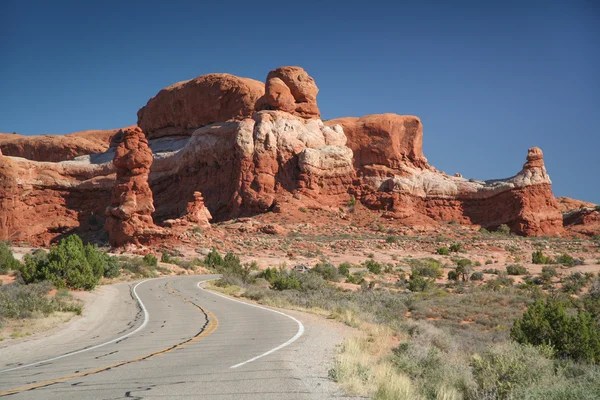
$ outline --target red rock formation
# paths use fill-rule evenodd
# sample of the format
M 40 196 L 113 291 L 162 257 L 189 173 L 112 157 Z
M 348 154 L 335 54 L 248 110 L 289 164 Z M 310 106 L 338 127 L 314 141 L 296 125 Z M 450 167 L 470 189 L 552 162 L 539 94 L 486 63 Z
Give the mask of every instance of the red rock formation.
M 107 217 L 105 228 L 109 235 L 109 239 L 112 246 L 122 246 L 126 244 L 139 244 L 157 231 L 152 218 L 154 210 L 152 193 L 148 184 L 148 177 L 153 159 L 153 156 L 144 133 L 138 128 L 122 131 L 122 141 L 116 149 L 113 164 L 117 171 L 116 181 L 113 190 L 110 204 L 107 208 L 105 213 Z
M 341 125 L 348 140 L 346 145 L 352 149 L 354 156 L 354 165 L 356 169 L 367 174 L 371 173 L 375 170 L 385 167 L 398 170 L 407 165 L 413 165 L 420 168 L 427 168 L 427 160 L 423 154 L 422 146 L 423 134 L 423 128 L 419 118 L 412 116 L 404 116 L 393 114 L 375 114 L 359 118 L 349 117 L 330 120 L 326 122 L 327 126 Z
M 112 134 L 111 147 L 103 154 L 66 162 L 38 162 L 0 155 L 0 240 L 15 239 L 36 244 L 46 244 L 55 237 L 72 232 L 93 234 L 100 238 L 107 233 L 98 227 L 104 225 L 114 246 L 149 243 L 161 235 L 173 234 L 171 238 L 185 239 L 190 222 L 207 226 L 211 215 L 216 221 L 305 206 L 336 209 L 347 200 L 349 192 L 365 206 L 406 223 L 448 221 L 478 225 L 491 229 L 507 223 L 515 233 L 528 235 L 563 234 L 563 223 L 544 164 L 542 151 L 537 148 L 530 149 L 526 163 L 519 174 L 507 179 L 482 182 L 443 174 L 428 165 L 422 151 L 423 126 L 417 117 L 386 114 L 333 120 L 322 124 L 316 102 L 318 88 L 305 71 L 297 67 L 283 67 L 268 73 L 266 94 L 260 82 L 220 74 L 208 75 L 172 86 L 160 92 L 139 113 L 139 121 L 147 136 L 137 126 Z M 156 228 L 154 220 L 172 227 L 169 231 Z M 186 134 L 190 137 L 165 138 L 170 134 Z M 253 113 L 254 107 L 270 109 Z
M 119 130 L 115 129 L 113 130 L 96 130 L 79 132 L 66 135 L 56 135 L 24 136 L 16 134 L 0 134 L 0 149 L 4 155 L 24 158 L 35 161 L 43 161 L 56 162 L 70 160 L 78 156 L 105 152 L 109 147 L 112 136 Z
M 212 215 L 217 221 L 268 211 L 276 205 L 277 198 L 284 193 L 301 192 L 313 198 L 318 197 L 323 201 L 346 193 L 355 173 L 351 164 L 351 151 L 344 146 L 345 138 L 342 132 L 324 126 L 320 120 L 307 120 L 279 111 L 262 111 L 255 114 L 252 119 L 208 126 L 195 132 L 183 150 L 169 158 L 155 160 L 150 180 L 157 210 L 154 216 L 160 221 L 179 217 L 185 210 L 195 191 L 201 191 Z
M 193 193 L 194 200 L 188 203 L 186 212 L 183 217 L 188 221 L 197 225 L 205 228 L 210 227 L 210 220 L 212 220 L 212 216 L 209 211 L 206 207 L 204 203 L 204 199 L 201 193 L 197 191 Z
M 227 74 L 207 74 L 191 80 L 177 83 L 162 90 L 138 111 L 138 125 L 146 134 L 149 139 L 172 135 L 190 135 L 194 130 L 210 124 L 232 120 L 238 120 L 251 116 L 255 109 L 255 102 L 264 95 L 265 89 L 263 83 L 247 78 L 242 78 Z
M 314 79 L 308 75 L 306 71 L 300 67 L 288 66 L 281 67 L 269 72 L 266 83 L 265 95 L 257 104 L 257 110 L 277 110 L 284 111 L 305 118 L 320 118 L 320 112 L 317 105 L 316 97 L 319 90 L 315 83 Z
M 564 225 L 568 232 L 583 236 L 594 237 L 600 234 L 600 211 L 598 211 L 594 208 L 583 208 L 571 211 L 564 214 L 563 216 Z
M 584 208 L 594 208 L 596 205 L 593 203 L 583 201 L 566 197 L 560 197 L 555 200 L 557 200 L 558 206 L 561 212 L 565 213 L 570 211 L 577 210 Z

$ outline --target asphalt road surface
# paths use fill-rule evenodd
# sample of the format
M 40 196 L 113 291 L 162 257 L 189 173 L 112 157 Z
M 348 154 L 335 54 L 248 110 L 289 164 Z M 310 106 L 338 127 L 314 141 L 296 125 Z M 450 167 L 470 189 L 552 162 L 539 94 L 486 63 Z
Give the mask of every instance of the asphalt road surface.
M 147 280 L 131 286 L 121 285 L 122 294 L 128 301 L 129 307 L 115 308 L 101 325 L 71 340 L 47 341 L 47 346 L 30 351 L 21 351 L 15 355 L 0 351 L 0 396 L 15 399 L 119 399 L 123 398 L 146 399 L 154 398 L 227 399 L 319 399 L 330 397 L 306 384 L 294 366 L 295 352 L 301 344 L 305 328 L 299 320 L 288 314 L 242 303 L 202 289 L 199 282 L 212 278 L 208 276 L 186 276 Z

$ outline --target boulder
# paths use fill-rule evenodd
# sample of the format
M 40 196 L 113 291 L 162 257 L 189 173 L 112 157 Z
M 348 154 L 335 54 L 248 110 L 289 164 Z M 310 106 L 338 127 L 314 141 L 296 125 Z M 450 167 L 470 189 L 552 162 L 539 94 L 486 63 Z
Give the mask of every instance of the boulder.
M 313 78 L 309 76 L 307 72 L 300 67 L 290 66 L 286 66 L 275 69 L 269 72 L 266 82 L 265 95 L 257 104 L 257 110 L 277 110 L 284 111 L 303 118 L 320 118 L 320 112 L 318 108 L 316 98 L 319 90 Z
M 240 120 L 251 116 L 255 109 L 257 100 L 263 96 L 265 92 L 264 84 L 252 79 L 239 77 L 228 74 L 208 74 L 190 80 L 177 83 L 162 90 L 138 111 L 138 125 L 146 134 L 149 139 L 172 135 L 190 135 L 198 128 L 218 122 L 233 120 Z

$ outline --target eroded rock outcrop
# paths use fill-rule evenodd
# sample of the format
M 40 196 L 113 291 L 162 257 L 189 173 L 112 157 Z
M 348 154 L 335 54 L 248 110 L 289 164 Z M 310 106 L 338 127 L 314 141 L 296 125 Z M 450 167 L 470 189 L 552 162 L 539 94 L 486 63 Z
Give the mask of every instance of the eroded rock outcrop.
M 106 209 L 106 221 L 105 228 L 109 234 L 109 239 L 112 246 L 121 246 L 125 244 L 139 244 L 158 232 L 151 215 L 155 210 L 153 203 L 153 196 L 148 183 L 148 178 L 153 159 L 152 153 L 144 134 L 139 127 L 122 131 L 122 141 L 116 149 L 113 164 L 116 169 L 116 180 L 112 193 L 110 205 Z
M 176 84 L 159 92 L 138 114 L 140 127 L 132 127 L 107 135 L 102 147 L 106 152 L 59 162 L 40 162 L 5 155 L 0 155 L 0 238 L 42 245 L 69 233 L 88 234 L 102 241 L 107 232 L 113 246 L 148 244 L 158 237 L 188 241 L 190 225 L 208 227 L 212 218 L 218 221 L 272 211 L 282 213 L 300 205 L 335 210 L 346 203 L 350 195 L 375 212 L 408 224 L 418 221 L 454 221 L 466 224 L 477 224 L 492 230 L 505 223 L 516 233 L 526 235 L 559 235 L 563 233 L 563 218 L 553 195 L 541 149 L 530 148 L 524 168 L 512 178 L 486 181 L 466 180 L 459 174 L 449 176 L 428 165 L 422 149 L 423 126 L 417 117 L 386 114 L 332 120 L 324 123 L 320 120 L 316 100 L 318 89 L 313 79 L 300 67 L 283 67 L 269 72 L 265 91 L 263 83 L 225 74 L 212 74 Z M 270 227 L 260 228 L 270 235 L 284 231 Z M 597 217 L 590 212 L 584 222 Z M 75 149 L 72 155 L 88 150 Z M 19 149 L 20 157 L 27 152 Z
M 257 104 L 257 110 L 280 110 L 304 118 L 320 118 L 320 113 L 316 99 L 319 90 L 313 78 L 301 67 L 289 66 L 285 67 L 281 67 L 269 72 L 266 82 L 265 91 L 265 95 Z
M 201 191 L 212 216 L 219 220 L 265 212 L 275 206 L 278 195 L 284 192 L 301 192 L 311 197 L 334 198 L 346 192 L 354 176 L 351 150 L 345 146 L 345 137 L 340 128 L 328 128 L 319 120 L 308 120 L 279 111 L 260 111 L 251 118 L 238 122 L 216 124 L 197 130 L 182 150 L 172 156 L 155 160 L 150 179 L 157 206 L 156 216 L 160 221 L 181 214 L 195 191 Z M 173 181 L 179 183 L 174 188 Z
M 162 90 L 138 111 L 138 125 L 146 134 L 149 139 L 172 135 L 189 135 L 198 128 L 218 122 L 233 120 L 239 120 L 251 116 L 255 109 L 257 100 L 263 96 L 265 92 L 264 83 L 248 78 L 242 78 L 227 74 L 208 74 L 190 80 L 177 83 Z
M 528 153 L 527 161 L 522 170 L 515 176 L 507 179 L 484 181 L 469 180 L 459 177 L 442 174 L 432 169 L 421 169 L 405 164 L 401 166 L 399 175 L 363 177 L 361 186 L 356 189 L 356 193 L 367 207 L 394 212 L 398 218 L 405 218 L 414 214 L 422 214 L 438 221 L 454 221 L 481 225 L 486 228 L 494 229 L 502 224 L 507 224 L 514 233 L 525 235 L 557 235 L 562 233 L 562 216 L 551 190 L 551 182 L 544 165 L 542 151 L 538 148 L 531 148 Z

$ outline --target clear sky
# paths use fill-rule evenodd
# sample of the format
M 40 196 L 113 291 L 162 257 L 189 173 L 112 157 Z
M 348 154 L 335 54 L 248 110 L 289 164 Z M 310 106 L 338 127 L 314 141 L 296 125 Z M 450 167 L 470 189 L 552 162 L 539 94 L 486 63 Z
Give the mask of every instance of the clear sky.
M 263 81 L 270 70 L 283 65 L 301 65 L 314 77 L 320 89 L 318 102 L 324 119 L 389 112 L 420 116 L 424 125 L 424 152 L 432 165 L 451 174 L 458 171 L 468 178 L 486 179 L 510 177 L 520 170 L 530 146 L 542 147 L 555 194 L 600 203 L 600 2 L 593 0 L 504 1 L 492 6 L 489 1 L 301 1 L 116 1 L 51 1 L 0 0 L 0 131 L 26 134 L 65 133 L 89 129 L 108 129 L 136 123 L 136 111 L 163 87 L 210 72 L 226 72 Z

